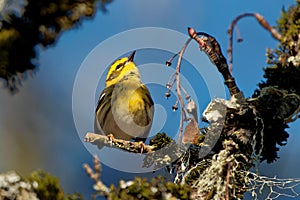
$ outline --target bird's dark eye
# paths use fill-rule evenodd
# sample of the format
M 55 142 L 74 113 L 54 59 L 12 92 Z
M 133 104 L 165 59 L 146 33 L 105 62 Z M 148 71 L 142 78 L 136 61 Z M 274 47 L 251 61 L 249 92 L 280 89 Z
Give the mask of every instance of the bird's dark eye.
M 116 66 L 116 70 L 120 69 L 123 65 L 122 63 Z

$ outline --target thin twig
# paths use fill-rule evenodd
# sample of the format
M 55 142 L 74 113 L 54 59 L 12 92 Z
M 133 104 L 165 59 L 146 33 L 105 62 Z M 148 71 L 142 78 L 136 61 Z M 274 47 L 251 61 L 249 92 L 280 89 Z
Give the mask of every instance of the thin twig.
M 277 32 L 277 30 L 270 25 L 264 18 L 263 16 L 258 13 L 243 13 L 235 18 L 231 23 L 229 29 L 228 28 L 229 42 L 227 52 L 228 53 L 229 65 L 230 72 L 232 73 L 233 62 L 233 58 L 232 54 L 233 50 L 233 33 L 234 29 L 236 26 L 238 21 L 243 18 L 246 17 L 255 17 L 255 18 L 263 28 L 264 28 L 269 32 L 270 32 L 273 38 L 277 40 L 279 40 L 281 39 L 281 35 Z M 239 37 L 238 40 L 240 41 L 243 39 Z
M 94 156 L 94 171 L 87 163 L 83 164 L 83 168 L 84 168 L 87 174 L 95 183 L 94 185 L 94 189 L 102 195 L 106 197 L 109 195 L 110 189 L 104 184 L 102 182 L 100 178 L 101 174 L 101 166 L 100 161 L 97 156 Z
M 167 61 L 166 60 L 166 65 L 169 66 L 171 66 L 172 62 L 175 57 L 177 57 L 180 52 L 179 52 L 175 54 Z
M 243 14 L 242 14 L 238 16 L 231 22 L 230 27 L 227 32 L 229 36 L 229 42 L 227 51 L 229 63 L 229 67 L 231 74 L 232 72 L 233 58 L 232 54 L 233 46 L 232 48 L 233 44 L 233 32 L 234 28 L 239 20 L 242 18 L 246 17 L 253 16 L 253 13 L 245 13 Z
M 166 85 L 167 91 L 165 94 L 166 98 L 168 99 L 171 95 L 171 89 L 176 81 L 175 74 L 174 72 L 169 78 L 169 79 Z
M 183 92 L 185 96 L 186 101 L 187 100 L 191 97 L 190 96 L 183 86 L 181 84 L 181 87 L 180 87 Z
M 184 52 L 190 42 L 192 38 L 189 38 L 184 45 L 181 50 L 179 54 L 179 56 L 176 68 L 176 84 L 177 94 L 179 101 L 181 109 L 181 113 L 180 122 L 179 132 L 178 143 L 180 144 L 182 143 L 183 127 L 183 120 L 187 118 L 185 110 L 184 102 L 181 94 L 180 81 L 180 68 L 183 55 Z

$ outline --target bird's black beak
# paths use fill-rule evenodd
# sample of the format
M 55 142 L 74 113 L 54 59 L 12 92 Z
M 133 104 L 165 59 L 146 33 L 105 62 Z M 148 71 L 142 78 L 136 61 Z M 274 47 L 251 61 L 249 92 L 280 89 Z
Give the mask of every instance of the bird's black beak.
M 129 55 L 128 60 L 129 62 L 133 62 L 134 56 L 136 52 L 137 51 L 134 51 Z

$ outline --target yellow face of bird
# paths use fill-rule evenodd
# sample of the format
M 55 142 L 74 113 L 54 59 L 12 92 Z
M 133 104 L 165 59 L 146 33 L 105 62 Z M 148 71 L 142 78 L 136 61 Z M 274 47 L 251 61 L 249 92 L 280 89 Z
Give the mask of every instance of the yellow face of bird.
M 117 60 L 111 65 L 107 75 L 106 82 L 106 87 L 115 84 L 119 81 L 126 75 L 132 72 L 136 74 L 139 74 L 138 69 L 134 63 L 133 60 L 135 52 L 135 50 L 129 57 L 121 58 Z

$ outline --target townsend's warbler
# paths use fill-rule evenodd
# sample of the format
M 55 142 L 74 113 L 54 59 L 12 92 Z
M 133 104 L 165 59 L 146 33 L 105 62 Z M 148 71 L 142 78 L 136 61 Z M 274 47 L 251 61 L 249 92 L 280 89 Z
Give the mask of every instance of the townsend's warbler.
M 149 133 L 152 124 L 153 114 L 154 113 L 153 102 L 149 92 L 145 85 L 141 81 L 139 71 L 133 60 L 135 54 L 135 50 L 129 57 L 122 58 L 117 60 L 111 65 L 106 78 L 106 85 L 99 98 L 96 109 L 95 118 L 95 132 L 105 135 L 111 134 L 116 138 L 126 140 L 145 141 Z

